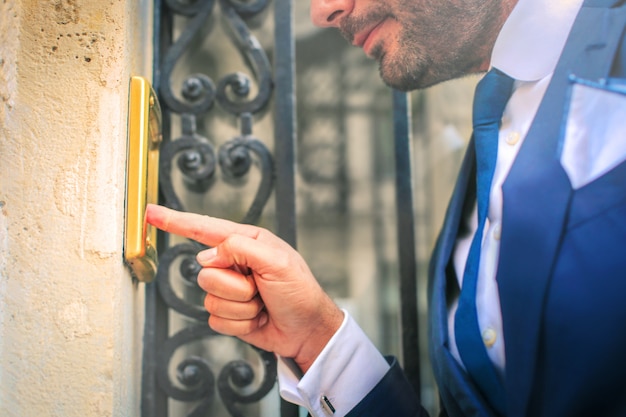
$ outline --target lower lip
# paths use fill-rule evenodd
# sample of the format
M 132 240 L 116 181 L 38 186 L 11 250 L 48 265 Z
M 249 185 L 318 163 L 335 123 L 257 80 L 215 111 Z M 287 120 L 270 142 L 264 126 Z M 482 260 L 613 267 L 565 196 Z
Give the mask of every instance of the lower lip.
M 364 52 L 369 56 L 371 52 L 371 49 L 374 47 L 375 43 L 375 38 L 383 23 L 382 22 L 374 28 L 369 34 L 364 43 L 362 47 Z

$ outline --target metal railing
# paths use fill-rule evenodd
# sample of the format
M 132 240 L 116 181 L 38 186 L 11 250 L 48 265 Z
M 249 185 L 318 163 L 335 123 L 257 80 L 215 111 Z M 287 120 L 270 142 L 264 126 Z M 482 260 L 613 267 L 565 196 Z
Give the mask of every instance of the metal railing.
M 218 184 L 246 189 L 237 193 L 251 196 L 235 197 L 238 208 L 228 213 L 232 220 L 253 224 L 268 223 L 262 212 L 270 210 L 274 221 L 272 229 L 291 245 L 296 246 L 296 154 L 295 51 L 293 0 L 258 0 L 253 2 L 201 0 L 193 2 L 157 0 L 155 4 L 154 82 L 163 110 L 163 142 L 160 165 L 161 204 L 180 210 L 204 212 L 205 197 L 224 192 Z M 144 336 L 142 391 L 142 417 L 189 416 L 243 416 L 272 415 L 261 402 L 279 403 L 275 389 L 276 361 L 275 356 L 213 332 L 207 325 L 208 314 L 201 305 L 202 294 L 196 283 L 199 267 L 194 256 L 203 247 L 195 242 L 178 240 L 172 236 L 161 236 L 159 251 L 160 264 L 155 282 L 146 286 L 146 316 Z M 415 243 L 411 179 L 410 126 L 409 100 L 405 93 L 393 92 L 396 174 L 397 237 L 398 241 L 404 367 L 418 394 L 420 390 Z M 219 25 L 229 34 L 214 47 L 222 47 L 226 39 L 241 58 L 242 68 L 212 77 L 205 71 L 207 56 L 194 56 Z M 269 25 L 270 20 L 274 27 L 270 50 L 272 61 L 250 28 Z M 207 115 L 216 114 L 230 122 L 222 137 L 212 137 Z M 275 408 L 281 417 L 299 416 L 298 407 L 281 401 Z M 273 137 L 256 138 L 253 132 L 259 123 L 272 124 Z M 222 62 L 213 62 L 213 67 L 222 67 Z

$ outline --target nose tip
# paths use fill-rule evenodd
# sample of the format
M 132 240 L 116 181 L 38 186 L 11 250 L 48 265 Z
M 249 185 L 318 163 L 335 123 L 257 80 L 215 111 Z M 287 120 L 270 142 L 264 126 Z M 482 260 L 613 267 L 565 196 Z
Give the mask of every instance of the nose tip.
M 342 16 L 348 13 L 349 1 L 347 0 L 311 0 L 311 9 L 310 13 L 313 24 L 319 27 L 338 27 Z

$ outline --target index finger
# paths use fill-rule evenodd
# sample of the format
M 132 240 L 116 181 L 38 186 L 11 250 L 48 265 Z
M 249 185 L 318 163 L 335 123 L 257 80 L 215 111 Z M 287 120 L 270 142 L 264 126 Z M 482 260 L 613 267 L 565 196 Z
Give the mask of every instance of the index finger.
M 227 237 L 233 234 L 243 235 L 251 238 L 256 239 L 259 234 L 259 230 L 256 226 L 241 224 L 226 220 L 198 214 L 178 211 L 161 206 L 148 203 L 145 214 L 146 222 L 166 232 L 175 234 L 192 239 L 200 243 L 210 246 L 215 246 L 219 244 Z

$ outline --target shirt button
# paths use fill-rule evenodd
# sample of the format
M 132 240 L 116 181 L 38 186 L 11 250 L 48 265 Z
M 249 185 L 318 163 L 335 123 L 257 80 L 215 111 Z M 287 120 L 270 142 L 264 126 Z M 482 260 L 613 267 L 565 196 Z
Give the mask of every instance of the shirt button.
M 517 132 L 513 131 L 508 134 L 505 139 L 506 143 L 512 146 L 518 143 L 520 139 L 520 134 Z
M 484 343 L 487 348 L 491 348 L 495 343 L 497 339 L 497 334 L 496 332 L 493 328 L 489 327 L 482 332 L 482 338 Z
M 501 226 L 500 224 L 496 224 L 494 227 L 493 234 L 493 238 L 497 241 L 499 241 L 501 238 Z

